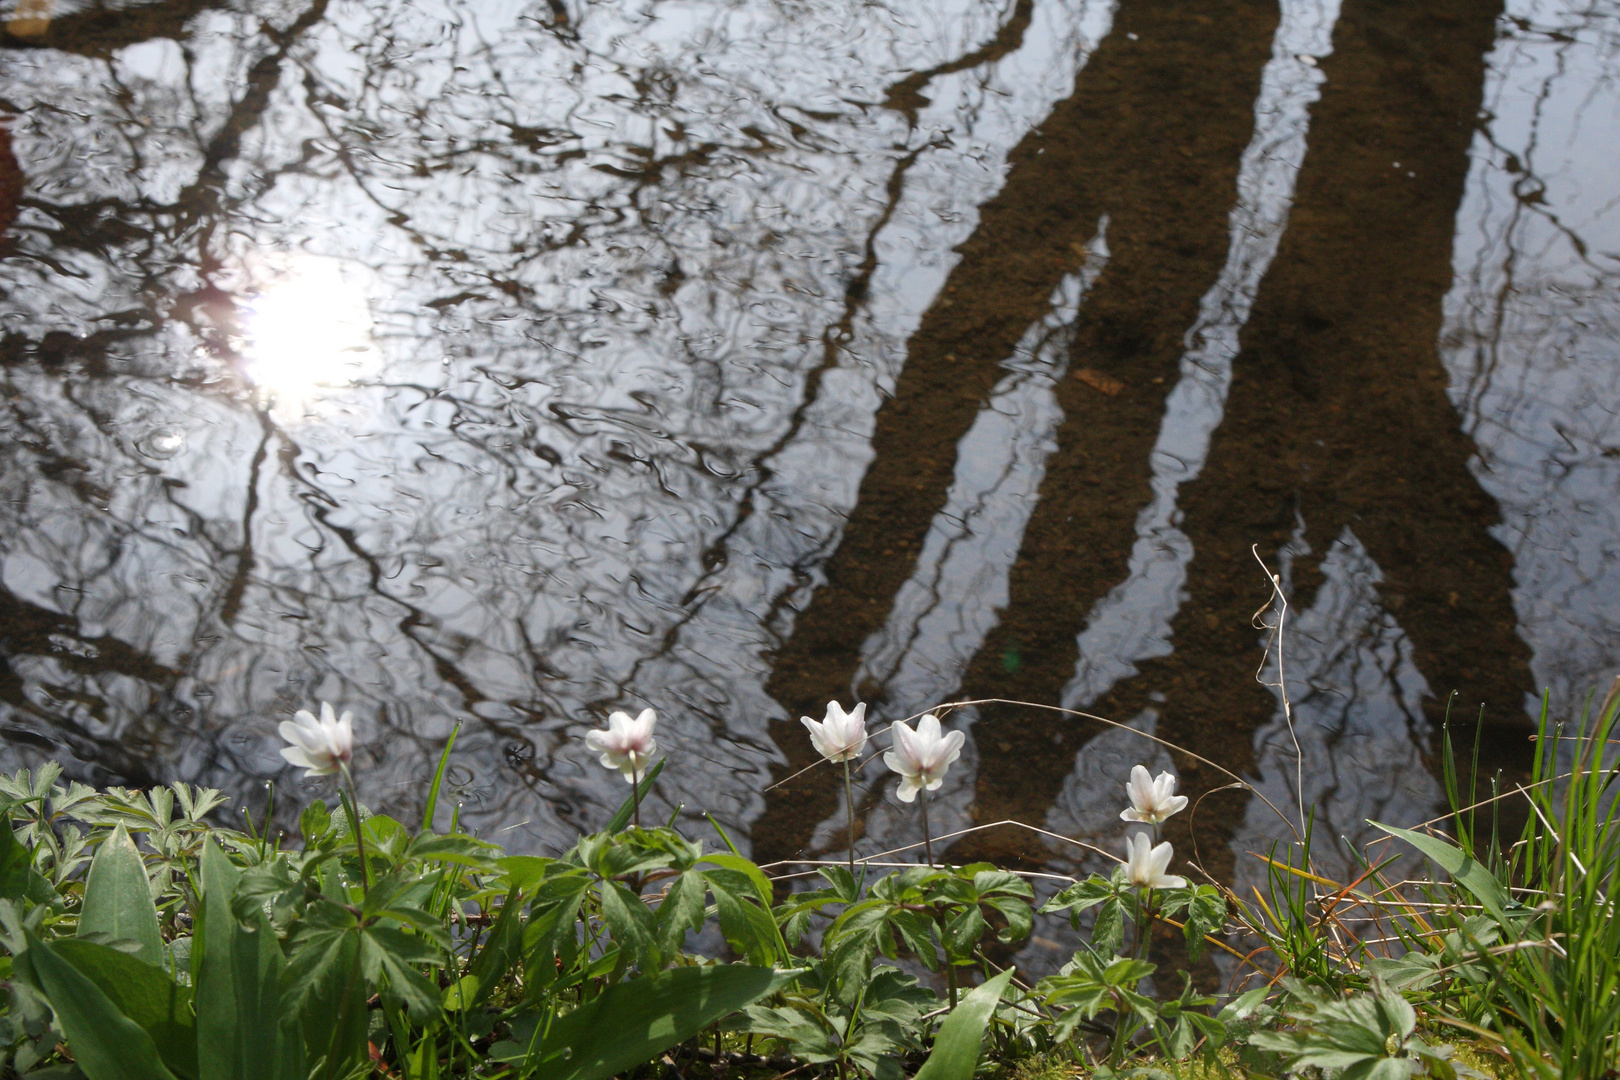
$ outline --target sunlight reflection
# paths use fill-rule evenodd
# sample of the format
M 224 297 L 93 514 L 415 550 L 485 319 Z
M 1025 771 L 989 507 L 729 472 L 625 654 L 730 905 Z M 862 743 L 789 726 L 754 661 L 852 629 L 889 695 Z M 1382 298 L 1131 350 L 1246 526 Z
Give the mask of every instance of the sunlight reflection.
M 243 347 L 246 375 L 280 409 L 296 409 L 313 404 L 329 389 L 351 385 L 376 371 L 381 356 L 371 338 L 372 322 L 365 269 L 336 259 L 301 257 L 288 260 L 271 270 L 260 270 L 262 282 L 246 306 Z

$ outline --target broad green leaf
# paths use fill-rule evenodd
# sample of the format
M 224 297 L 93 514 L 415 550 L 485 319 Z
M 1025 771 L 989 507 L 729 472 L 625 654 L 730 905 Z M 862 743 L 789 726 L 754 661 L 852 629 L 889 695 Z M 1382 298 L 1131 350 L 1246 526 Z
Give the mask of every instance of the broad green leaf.
M 649 1060 L 728 1015 L 775 991 L 801 973 L 738 965 L 673 969 L 611 986 L 598 997 L 554 1021 L 529 1055 L 529 1037 L 536 1027 L 532 1014 L 528 1025 L 516 1025 L 518 1040 L 492 1047 L 492 1060 L 540 1062 L 568 1050 L 566 1059 L 553 1061 L 545 1073 L 546 1080 L 601 1080 Z
M 50 949 L 98 987 L 119 1012 L 136 1023 L 149 1035 L 164 1065 L 181 1078 L 197 1076 L 197 1043 L 193 1016 L 191 990 L 173 982 L 165 971 L 117 949 L 89 941 L 66 939 L 52 943 Z
M 1010 968 L 966 994 L 940 1025 L 933 1050 L 913 1080 L 971 1080 L 977 1064 L 983 1036 L 1013 973 Z
M 302 1035 L 296 1030 L 295 1013 L 286 1006 L 282 985 L 287 965 L 268 918 L 261 910 L 245 925 L 231 923 L 232 939 L 229 951 L 234 1009 L 233 1067 L 228 1080 L 278 1080 L 292 1074 L 302 1079 L 307 1073 Z
M 78 936 L 104 935 L 103 940 L 111 942 L 128 941 L 137 945 L 134 955 L 146 962 L 161 968 L 164 956 L 156 909 L 152 899 L 145 867 L 140 855 L 124 826 L 120 823 L 103 844 L 91 861 L 78 928 Z
M 28 954 L 34 972 L 50 1002 L 78 1066 L 89 1080 L 175 1080 L 174 1074 L 165 1067 L 150 1036 L 133 1020 L 121 1013 L 96 984 L 30 932 Z
M 193 984 L 196 988 L 196 1028 L 198 1040 L 198 1072 L 201 1080 L 235 1080 L 234 1034 L 237 1018 L 231 946 L 238 925 L 230 907 L 240 874 L 210 837 L 205 841 L 200 861 L 202 907 L 193 944 Z
M 1499 923 L 1507 922 L 1507 908 L 1511 902 L 1509 895 L 1495 876 L 1460 848 L 1443 840 L 1426 834 L 1369 821 L 1375 827 L 1410 844 L 1448 872 L 1454 880 L 1476 898 Z

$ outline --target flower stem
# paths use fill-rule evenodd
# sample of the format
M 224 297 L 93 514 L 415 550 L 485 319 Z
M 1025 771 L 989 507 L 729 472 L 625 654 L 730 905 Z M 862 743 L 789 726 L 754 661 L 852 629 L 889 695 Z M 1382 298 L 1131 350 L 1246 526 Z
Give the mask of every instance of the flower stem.
M 352 797 L 354 785 L 347 763 L 340 766 L 345 785 L 340 785 L 339 793 L 356 842 L 361 870 L 363 893 L 369 893 L 370 883 L 369 865 L 357 812 L 357 806 Z
M 931 841 L 927 808 L 928 804 L 927 789 L 925 785 L 920 789 L 919 794 L 921 805 L 922 823 L 924 838 L 925 856 L 930 867 L 934 865 L 931 849 Z
M 632 754 L 632 777 L 633 821 L 635 828 L 640 829 L 639 805 L 640 799 L 639 781 L 640 771 L 636 763 L 636 758 Z
M 848 866 L 852 879 L 854 875 L 855 817 L 855 806 L 853 801 L 849 760 L 846 756 L 843 762 L 844 770 L 844 782 L 846 797 L 846 803 L 849 817 L 848 822 L 849 843 L 848 850 Z

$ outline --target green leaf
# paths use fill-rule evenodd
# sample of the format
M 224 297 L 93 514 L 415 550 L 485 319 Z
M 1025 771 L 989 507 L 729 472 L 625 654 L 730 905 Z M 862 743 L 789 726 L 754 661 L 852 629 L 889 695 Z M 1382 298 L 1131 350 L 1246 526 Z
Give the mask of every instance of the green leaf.
M 633 815 L 636 801 L 636 794 L 624 802 L 612 818 L 605 831 L 609 833 L 617 833 L 623 830 L 630 821 Z M 645 801 L 652 788 L 654 783 L 664 768 L 667 758 L 661 758 L 650 767 L 637 786 L 637 794 L 641 803 Z
M 146 962 L 161 968 L 164 955 L 157 914 L 150 890 L 144 862 L 124 826 L 119 824 L 91 861 L 78 928 L 78 936 L 103 935 L 102 940 L 110 942 L 129 941 L 137 945 L 134 955 Z
M 744 875 L 728 870 L 714 870 L 704 875 L 714 896 L 722 933 L 732 947 L 755 963 L 769 964 L 786 951 L 785 944 L 778 948 L 781 940 L 773 913 L 754 899 L 754 890 Z
M 704 919 L 707 885 L 701 873 L 690 869 L 676 877 L 670 885 L 656 912 L 656 939 L 660 953 L 666 957 L 672 957 L 679 952 L 688 930 L 701 927 Z
M 234 1008 L 231 1070 L 223 1075 L 230 1080 L 283 1080 L 290 1076 L 303 1080 L 308 1074 L 305 1049 L 295 1010 L 288 1005 L 282 987 L 287 965 L 269 918 L 258 910 L 247 925 L 233 923 L 230 949 L 232 997 Z
M 1375 827 L 1410 844 L 1448 872 L 1454 880 L 1474 896 L 1499 923 L 1508 921 L 1507 909 L 1512 900 L 1500 882 L 1482 865 L 1461 849 L 1443 840 L 1426 834 L 1369 821 Z
M 655 951 L 656 921 L 654 914 L 640 897 L 618 882 L 606 881 L 601 886 L 601 910 L 612 939 L 625 952 L 634 956 L 647 967 Z
M 1013 973 L 1010 968 L 967 993 L 944 1020 L 936 1037 L 933 1050 L 913 1080 L 971 1080 L 977 1064 L 983 1036 Z
M 859 898 L 859 891 L 854 877 L 849 870 L 842 866 L 825 866 L 817 869 L 817 873 L 831 885 L 839 900 L 846 903 L 855 903 Z
M 438 950 L 426 944 L 422 939 L 388 927 L 374 926 L 363 931 L 361 937 L 361 962 L 364 973 L 371 981 L 380 983 L 385 976 L 390 994 L 405 1006 L 412 1021 L 419 1025 L 426 1025 L 440 1014 L 441 997 L 437 989 L 412 965 L 439 961 Z
M 1127 915 L 1127 907 L 1119 897 L 1110 897 L 1103 901 L 1093 924 L 1091 939 L 1091 946 L 1100 952 L 1111 953 L 1116 952 L 1123 943 L 1124 933 L 1123 928 Z
M 120 1012 L 99 987 L 54 950 L 29 934 L 27 952 L 34 972 L 54 1011 L 78 1066 L 89 1080 L 175 1080 L 174 1074 L 165 1067 L 150 1036 L 136 1022 Z
M 440 756 L 430 787 L 425 806 L 421 833 L 427 834 L 432 832 L 437 803 L 450 755 L 462 725 L 457 721 Z
M 36 903 L 47 903 L 55 898 L 55 890 L 33 867 L 31 852 L 16 840 L 11 824 L 9 813 L 0 812 L 0 898 L 11 899 L 26 897 Z
M 235 1080 L 234 1033 L 237 1021 L 231 946 L 238 925 L 230 907 L 240 874 L 209 836 L 205 841 L 200 861 L 202 911 L 196 925 L 196 939 L 193 943 L 193 984 L 196 988 L 196 1028 L 198 1040 L 198 1070 L 201 1080 Z
M 66 939 L 51 944 L 52 951 L 97 986 L 119 1012 L 135 1022 L 148 1034 L 165 1066 L 180 1077 L 197 1076 L 197 1046 L 190 989 L 174 983 L 164 971 L 117 949 L 89 941 Z
M 552 1063 L 545 1080 L 600 1080 L 647 1061 L 712 1024 L 784 986 L 802 972 L 734 965 L 674 969 L 613 985 L 592 1001 L 551 1022 L 549 1030 L 536 1038 L 535 1030 L 543 1018 L 532 1013 L 526 1024 L 514 1024 L 516 1041 L 493 1046 L 489 1055 L 493 1060 L 538 1062 L 567 1052 L 567 1058 Z M 527 1054 L 532 1039 L 535 1050 Z
M 500 852 L 499 846 L 462 834 L 422 834 L 411 841 L 405 852 L 405 858 L 417 858 L 430 861 L 453 863 L 487 871 L 495 868 L 494 856 Z
M 520 913 L 523 906 L 519 890 L 514 888 L 507 895 L 494 924 L 468 970 L 468 976 L 475 980 L 466 1000 L 467 1007 L 480 1004 L 488 998 L 498 982 L 520 957 L 523 927 Z
M 964 909 L 948 921 L 945 929 L 944 942 L 950 954 L 956 957 L 967 957 L 982 938 L 986 929 L 986 923 L 978 906 L 975 904 Z
M 299 831 L 305 842 L 306 851 L 315 849 L 332 831 L 332 819 L 324 800 L 317 799 L 302 811 L 299 818 Z
M 824 1021 L 808 1008 L 791 1005 L 779 1009 L 755 1005 L 746 1009 L 746 1020 L 736 1028 L 749 1033 L 766 1036 L 790 1043 L 792 1055 L 810 1063 L 830 1062 L 838 1057 L 836 1033 L 829 1028 Z
M 353 926 L 346 928 L 318 927 L 298 935 L 298 951 L 283 976 L 284 1006 L 296 1009 L 301 1021 L 307 1055 L 311 1063 L 323 1062 L 314 1080 L 340 1077 L 365 1059 L 367 1040 L 366 982 L 361 964 L 360 930 Z

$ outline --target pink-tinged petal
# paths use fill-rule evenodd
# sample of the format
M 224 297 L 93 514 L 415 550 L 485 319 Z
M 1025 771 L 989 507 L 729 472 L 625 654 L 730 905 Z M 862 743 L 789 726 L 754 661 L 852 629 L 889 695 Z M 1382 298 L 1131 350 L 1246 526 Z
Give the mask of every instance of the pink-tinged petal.
M 908 803 L 915 801 L 921 785 L 916 777 L 911 775 L 903 775 L 897 793 L 897 797 L 901 802 Z

